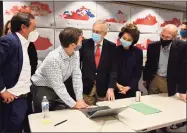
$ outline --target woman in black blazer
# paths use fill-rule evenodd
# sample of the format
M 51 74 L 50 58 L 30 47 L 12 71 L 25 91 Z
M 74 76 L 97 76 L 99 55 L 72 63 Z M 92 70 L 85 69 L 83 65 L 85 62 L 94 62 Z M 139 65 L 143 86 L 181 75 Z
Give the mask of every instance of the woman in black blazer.
M 30 42 L 29 46 L 28 47 L 28 53 L 30 61 L 31 69 L 31 76 L 34 74 L 37 68 L 38 62 L 38 58 L 36 48 L 33 42 Z M 10 21 L 7 21 L 6 25 L 5 23 L 4 31 L 3 35 L 8 35 L 6 34 L 11 33 L 11 26 L 10 22 L 12 21 L 8 20 Z
M 137 90 L 138 92 L 138 83 L 140 79 L 142 70 L 143 58 L 143 51 L 142 50 L 133 45 L 136 44 L 138 42 L 140 33 L 136 25 L 132 24 L 128 24 L 122 28 L 121 31 L 118 36 L 119 36 L 121 44 L 117 49 L 117 64 L 116 62 L 117 68 L 117 85 L 116 83 L 117 88 L 115 91 L 116 100 L 117 99 L 130 97 L 134 97 L 136 93 Z

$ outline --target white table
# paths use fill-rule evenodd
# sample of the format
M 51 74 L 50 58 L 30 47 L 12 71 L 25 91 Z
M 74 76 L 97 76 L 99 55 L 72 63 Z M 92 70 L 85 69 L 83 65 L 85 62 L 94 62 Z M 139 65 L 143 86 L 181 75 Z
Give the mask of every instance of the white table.
M 112 132 L 116 131 L 121 132 L 135 132 L 126 126 L 121 122 L 115 118 L 111 116 L 112 117 L 103 117 L 95 119 L 92 120 L 87 118 L 83 113 L 77 110 L 61 110 L 63 111 L 58 111 L 50 112 L 50 118 L 52 122 L 53 123 L 47 124 L 42 123 L 42 115 L 41 113 L 29 115 L 29 123 L 31 131 L 32 132 Z M 55 124 L 64 120 L 67 119 L 67 122 L 61 124 L 55 127 L 54 126 Z
M 111 116 L 107 117 L 102 117 L 93 119 L 93 121 L 94 121 L 100 125 L 101 127 L 99 132 L 136 132 L 134 131 L 133 130 L 129 128 L 117 119 L 115 117 Z
M 126 110 L 122 112 L 117 116 L 115 117 L 118 119 L 134 131 L 139 132 L 145 131 L 145 132 L 157 129 L 164 127 L 170 126 L 170 125 L 186 121 L 186 103 L 182 101 L 179 100 L 177 96 L 172 97 L 168 97 L 167 94 L 156 94 L 158 95 L 153 95 L 141 96 L 142 100 L 141 102 L 156 108 L 162 111 L 162 112 L 150 115 L 145 115 L 131 108 L 129 108 Z M 130 105 L 138 102 L 135 102 L 135 98 L 125 98 L 127 99 L 122 99 L 113 101 L 109 101 L 101 102 L 97 103 L 98 106 L 109 106 L 112 108 L 126 106 Z

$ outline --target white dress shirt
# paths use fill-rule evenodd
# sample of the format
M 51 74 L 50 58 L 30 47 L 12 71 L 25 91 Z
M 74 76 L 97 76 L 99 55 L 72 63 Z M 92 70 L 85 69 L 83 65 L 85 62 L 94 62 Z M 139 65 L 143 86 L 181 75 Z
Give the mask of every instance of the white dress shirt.
M 23 94 L 28 94 L 26 93 L 30 92 L 30 88 L 31 82 L 30 83 L 31 69 L 30 62 L 28 54 L 28 49 L 29 43 L 21 34 L 17 32 L 18 33 L 16 33 L 20 41 L 22 46 L 23 56 L 23 64 L 19 79 L 17 83 L 13 88 L 7 89 L 7 91 L 15 95 L 15 96 L 19 96 Z M 0 92 L 3 93 L 6 89 L 5 87 L 5 89 Z
M 71 76 L 72 76 L 73 88 L 76 96 L 76 100 L 80 100 L 83 99 L 83 93 L 82 76 L 80 68 L 79 53 L 78 51 L 73 53 L 71 56 L 68 56 L 64 49 L 60 46 L 58 48 L 48 54 L 48 55 L 32 77 L 31 79 L 34 85 L 39 86 L 46 86 L 53 89 L 63 102 L 70 107 L 73 107 L 77 104 L 69 94 L 64 84 L 65 81 Z

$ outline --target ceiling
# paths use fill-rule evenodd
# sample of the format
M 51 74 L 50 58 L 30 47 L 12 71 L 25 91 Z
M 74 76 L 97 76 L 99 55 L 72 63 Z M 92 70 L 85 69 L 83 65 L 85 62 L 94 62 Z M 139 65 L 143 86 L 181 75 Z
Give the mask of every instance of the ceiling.
M 186 8 L 186 3 L 187 1 L 179 1 L 175 0 L 177 1 L 151 1 L 155 3 L 167 5 L 180 7 L 183 8 L 187 9 Z
M 182 0 L 184 1 L 179 0 L 181 1 L 176 0 L 174 1 L 167 0 L 163 1 L 157 0 L 86 0 L 89 1 L 114 1 L 129 2 L 133 1 L 140 2 L 142 1 L 147 2 L 153 2 L 159 4 L 163 4 L 161 5 L 165 4 L 163 5 L 175 6 L 183 8 L 186 8 L 186 3 L 187 1 Z M 37 0 L 40 1 L 84 1 L 82 0 Z M 21 1 L 36 1 L 34 0 L 18 0 Z M 2 0 L 5 1 L 16 1 L 14 0 Z

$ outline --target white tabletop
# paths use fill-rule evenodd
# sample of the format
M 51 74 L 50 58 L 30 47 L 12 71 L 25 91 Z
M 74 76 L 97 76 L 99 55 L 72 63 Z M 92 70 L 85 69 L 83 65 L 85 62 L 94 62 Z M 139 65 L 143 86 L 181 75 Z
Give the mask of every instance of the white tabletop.
M 156 108 L 162 111 L 162 112 L 150 115 L 145 115 L 131 108 L 129 108 L 126 110 L 122 112 L 117 116 L 115 117 L 117 118 L 127 126 L 135 131 L 148 131 L 153 130 L 164 127 L 169 126 L 173 124 L 182 122 L 186 121 L 186 103 L 182 101 L 179 100 L 176 96 L 172 97 L 168 97 L 167 94 L 156 94 L 158 95 L 153 95 L 141 96 L 142 100 L 141 102 Z M 136 103 L 134 98 L 125 98 L 127 99 L 122 99 L 113 101 L 109 101 L 101 102 L 97 103 L 98 106 L 109 106 L 112 108 L 126 106 Z
M 100 125 L 101 125 L 101 127 L 99 131 L 100 132 L 136 132 L 134 131 L 133 130 L 129 128 L 117 119 L 115 117 L 111 116 L 107 117 L 102 117 L 93 119 L 93 121 L 94 121 Z
M 44 124 L 42 121 L 42 115 L 41 113 L 29 115 L 29 121 L 31 132 L 112 132 L 116 131 L 117 132 L 135 132 L 126 126 L 121 122 L 120 121 L 113 117 L 103 117 L 97 118 L 92 120 L 88 118 L 81 112 L 77 110 L 63 110 L 61 111 L 56 111 L 50 112 L 50 117 L 49 117 L 52 123 L 48 124 Z M 55 127 L 54 126 L 55 124 L 60 122 L 67 119 L 67 122 L 61 124 Z

